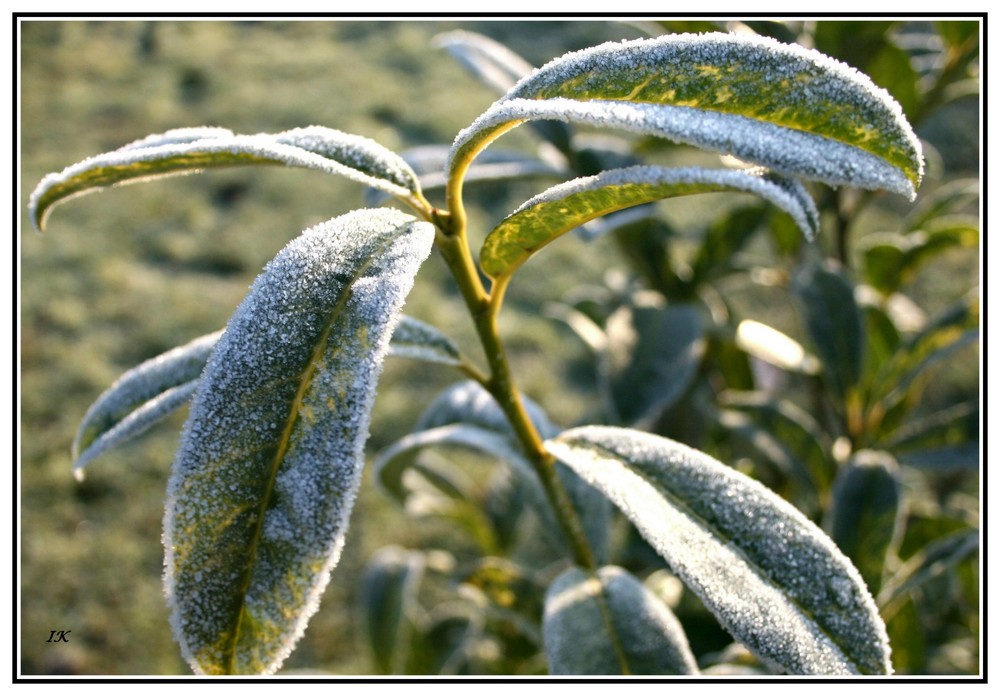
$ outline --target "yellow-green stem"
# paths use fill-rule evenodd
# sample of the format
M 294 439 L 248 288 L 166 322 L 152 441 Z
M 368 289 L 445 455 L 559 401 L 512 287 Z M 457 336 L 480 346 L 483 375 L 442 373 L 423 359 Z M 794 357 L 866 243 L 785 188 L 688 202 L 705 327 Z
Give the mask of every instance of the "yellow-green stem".
M 566 537 L 576 564 L 593 571 L 597 567 L 586 539 L 581 522 L 558 476 L 555 459 L 545 448 L 541 437 L 526 411 L 512 375 L 504 346 L 498 330 L 497 317 L 506 283 L 501 283 L 493 288 L 494 296 L 486 292 L 468 246 L 464 213 L 434 211 L 433 220 L 438 227 L 437 246 L 458 284 L 463 297 L 471 313 L 489 365 L 489 377 L 480 381 L 494 397 L 504 412 L 516 436 L 523 446 L 528 459 L 532 463 Z

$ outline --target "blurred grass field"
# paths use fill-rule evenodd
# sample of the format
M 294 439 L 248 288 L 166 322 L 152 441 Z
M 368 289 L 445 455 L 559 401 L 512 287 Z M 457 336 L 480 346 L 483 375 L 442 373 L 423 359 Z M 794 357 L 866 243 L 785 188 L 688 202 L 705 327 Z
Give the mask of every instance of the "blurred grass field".
M 364 204 L 358 185 L 310 172 L 264 168 L 220 171 L 123 188 L 81 198 L 56 209 L 43 236 L 22 223 L 21 240 L 20 670 L 24 674 L 182 675 L 189 673 L 170 634 L 161 588 L 161 518 L 166 480 L 186 408 L 139 440 L 96 461 L 82 484 L 71 477 L 70 447 L 77 424 L 91 402 L 124 370 L 169 348 L 222 327 L 264 264 L 301 229 Z M 44 174 L 150 134 L 182 126 L 217 125 L 247 134 L 317 124 L 367 136 L 396 151 L 430 143 L 448 143 L 496 98 L 431 43 L 435 35 L 461 26 L 500 39 L 537 66 L 569 50 L 642 35 L 636 27 L 612 22 L 441 22 L 29 21 L 21 24 L 21 211 L 32 188 Z M 579 369 L 585 349 L 538 308 L 580 282 L 598 281 L 619 254 L 608 239 L 589 246 L 569 238 L 544 252 L 545 261 L 526 265 L 511 290 L 503 325 L 520 382 L 560 423 L 575 423 L 597 405 L 588 373 Z M 409 545 L 448 532 L 447 528 L 413 523 L 374 486 L 368 475 L 363 485 L 343 556 L 321 606 L 284 671 L 315 669 L 337 674 L 365 674 L 371 670 L 353 607 L 361 572 L 374 551 L 387 544 Z M 458 378 L 446 368 L 392 360 L 387 364 L 373 418 L 369 451 L 376 451 L 406 433 L 432 395 Z M 471 326 L 439 259 L 432 258 L 421 271 L 405 312 L 440 326 L 477 357 Z M 484 226 L 548 184 L 536 181 L 496 195 L 472 219 Z M 720 198 L 686 201 L 682 214 L 696 221 L 701 211 L 717 211 Z M 69 643 L 45 643 L 51 631 L 71 631 Z M 529 141 L 527 133 L 505 135 L 505 147 Z M 962 257 L 951 273 L 965 273 L 969 259 Z

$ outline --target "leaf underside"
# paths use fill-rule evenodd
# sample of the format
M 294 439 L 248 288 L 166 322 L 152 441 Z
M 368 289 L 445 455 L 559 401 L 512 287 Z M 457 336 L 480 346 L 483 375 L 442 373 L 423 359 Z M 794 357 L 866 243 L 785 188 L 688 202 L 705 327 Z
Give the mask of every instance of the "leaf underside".
M 567 121 L 652 135 L 732 155 L 783 174 L 839 185 L 890 190 L 912 198 L 924 171 L 920 144 L 895 101 L 862 74 L 818 52 L 766 38 L 717 34 L 695 35 L 686 34 L 604 45 L 558 58 L 520 82 L 456 138 L 448 170 L 457 175 L 490 142 L 522 122 L 541 119 Z
M 177 129 L 136 141 L 113 151 L 87 159 L 43 178 L 29 198 L 29 211 L 33 224 L 41 231 L 53 206 L 70 198 L 107 187 L 213 168 L 243 165 L 279 165 L 305 168 L 340 175 L 404 199 L 409 199 L 420 192 L 416 176 L 404 160 L 391 151 L 369 139 L 318 126 L 312 126 L 274 134 L 239 135 L 222 128 Z
M 73 445 L 74 470 L 79 478 L 84 468 L 99 455 L 120 444 L 136 437 L 152 425 L 186 403 L 193 393 L 204 365 L 222 331 L 203 336 L 144 362 L 124 374 L 95 401 L 81 421 Z
M 394 210 L 359 210 L 310 229 L 291 243 L 269 264 L 231 320 L 206 367 L 186 425 L 169 484 L 164 527 L 166 588 L 175 636 L 196 673 L 270 673 L 277 669 L 305 628 L 340 554 L 363 463 L 363 449 L 376 383 L 396 315 L 433 240 L 433 227 Z
M 607 495 L 731 633 L 765 661 L 794 674 L 890 674 L 888 639 L 876 608 L 857 571 L 828 538 L 791 505 L 755 481 L 697 451 L 661 437 L 627 429 L 591 426 L 567 431 L 546 442 L 546 448 L 584 479 Z

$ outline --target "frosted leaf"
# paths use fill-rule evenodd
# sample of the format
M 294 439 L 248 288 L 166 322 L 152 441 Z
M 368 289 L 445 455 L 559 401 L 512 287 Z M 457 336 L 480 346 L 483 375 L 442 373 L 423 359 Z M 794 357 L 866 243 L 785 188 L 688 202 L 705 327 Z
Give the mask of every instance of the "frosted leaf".
M 674 106 L 709 113 L 736 115 L 760 124 L 772 124 L 786 131 L 811 133 L 870 153 L 897 168 L 910 184 L 910 191 L 919 184 L 923 168 L 920 144 L 896 101 L 864 74 L 814 50 L 758 36 L 712 33 L 674 35 L 616 43 L 612 42 L 559 57 L 521 81 L 505 96 L 505 100 L 570 98 L 577 100 L 610 100 Z
M 579 568 L 571 568 L 557 577 L 546 593 L 543 627 L 543 639 L 550 673 L 555 675 L 640 674 L 651 675 L 698 674 L 698 669 L 681 624 L 666 605 L 633 576 L 621 568 L 606 566 L 598 570 L 595 576 Z
M 104 452 L 137 436 L 184 404 L 190 397 L 197 385 L 198 378 L 222 331 L 220 331 L 199 338 L 146 361 L 126 372 L 94 402 L 85 415 L 77 431 L 72 448 L 75 475 L 81 479 L 84 467 Z
M 801 183 L 783 178 L 761 169 L 747 170 L 714 169 L 698 167 L 672 168 L 653 166 L 636 166 L 623 169 L 606 170 L 598 175 L 573 180 L 553 187 L 527 201 L 495 227 L 485 239 L 481 252 L 481 261 L 484 272 L 495 278 L 508 276 L 534 253 L 557 238 L 586 222 L 615 211 L 670 197 L 721 191 L 734 191 L 752 193 L 773 203 L 788 213 L 808 238 L 814 238 L 819 226 L 819 215 L 812 200 Z
M 734 637 L 767 662 L 795 674 L 891 674 L 887 633 L 873 600 L 855 568 L 827 537 L 795 508 L 762 485 L 698 451 L 662 437 L 623 428 L 589 426 L 566 431 L 545 443 L 550 452 L 607 496 L 625 514 L 682 581 L 694 591 Z
M 471 74 L 499 94 L 504 94 L 519 80 L 523 78 L 535 69 L 532 65 L 504 45 L 486 36 L 472 32 L 459 30 L 439 35 L 434 43 L 446 50 Z M 532 123 L 531 127 L 544 139 L 553 144 L 558 151 L 566 153 L 571 150 L 572 131 L 565 124 L 551 121 Z
M 597 100 L 584 102 L 562 98 L 543 100 L 512 99 L 495 103 L 468 128 L 460 132 L 454 143 L 449 163 L 449 172 L 465 166 L 479 151 L 505 132 L 525 121 L 540 119 L 552 119 L 661 137 L 677 142 L 735 156 L 741 160 L 762 166 L 784 175 L 819 181 L 834 186 L 847 185 L 869 189 L 885 189 L 911 198 L 915 196 L 914 182 L 901 170 L 883 158 L 854 146 L 814 133 L 792 129 L 739 115 L 681 106 Z
M 83 469 L 103 453 L 140 435 L 153 425 L 187 403 L 198 387 L 201 372 L 222 331 L 218 331 L 145 362 L 126 373 L 101 395 L 88 411 L 80 425 L 73 445 L 74 473 L 78 479 L 83 479 Z M 429 325 L 402 314 L 388 346 L 390 355 L 458 366 L 462 362 L 456 346 L 445 336 Z
M 402 315 L 393 333 L 389 348 L 390 355 L 449 365 L 463 365 L 462 356 L 453 341 L 433 326 L 408 316 Z
M 205 168 L 245 165 L 279 165 L 312 169 L 345 177 L 404 199 L 410 199 L 420 191 L 416 176 L 402 158 L 369 139 L 317 126 L 275 134 L 239 135 L 215 128 L 180 129 L 138 140 L 122 148 L 87 159 L 43 178 L 31 195 L 29 202 L 30 217 L 37 229 L 42 230 L 53 206 L 72 197 L 112 186 L 198 171 Z
M 206 367 L 185 428 L 169 484 L 164 524 L 165 584 L 175 637 L 192 668 L 199 673 L 271 673 L 278 668 L 306 627 L 338 558 L 360 479 L 376 381 L 400 307 L 433 243 L 434 227 L 394 210 L 359 210 L 306 230 L 270 262 L 234 315 Z

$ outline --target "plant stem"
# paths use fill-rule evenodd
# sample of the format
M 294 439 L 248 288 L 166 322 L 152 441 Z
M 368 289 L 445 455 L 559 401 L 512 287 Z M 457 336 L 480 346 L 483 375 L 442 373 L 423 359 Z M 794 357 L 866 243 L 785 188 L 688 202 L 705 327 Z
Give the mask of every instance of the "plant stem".
M 541 436 L 528 415 L 513 377 L 498 328 L 497 317 L 506 283 L 497 283 L 492 289 L 493 295 L 486 292 L 470 252 L 465 231 L 464 217 L 439 213 L 434 215 L 434 222 L 438 225 L 437 246 L 454 277 L 471 314 L 489 366 L 489 378 L 479 381 L 490 392 L 505 414 L 528 459 L 533 465 L 568 542 L 575 563 L 594 572 L 596 563 L 583 530 L 582 524 L 558 475 L 555 458 L 546 450 Z

